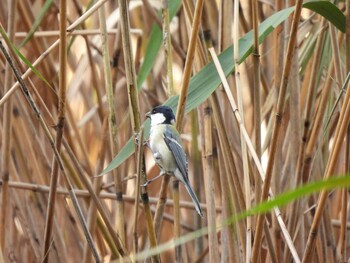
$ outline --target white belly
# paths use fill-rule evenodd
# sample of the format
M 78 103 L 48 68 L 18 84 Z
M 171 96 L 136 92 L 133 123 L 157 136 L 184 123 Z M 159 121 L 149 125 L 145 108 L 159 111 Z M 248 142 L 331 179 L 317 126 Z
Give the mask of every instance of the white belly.
M 177 168 L 177 166 L 174 158 L 171 152 L 165 142 L 163 137 L 163 133 L 164 129 L 167 126 L 164 124 L 159 124 L 161 125 L 157 125 L 156 129 L 152 128 L 151 127 L 150 145 L 151 151 L 152 149 L 153 156 L 156 162 L 160 167 L 163 171 L 173 173 Z M 159 127 L 159 126 L 163 126 L 164 127 Z

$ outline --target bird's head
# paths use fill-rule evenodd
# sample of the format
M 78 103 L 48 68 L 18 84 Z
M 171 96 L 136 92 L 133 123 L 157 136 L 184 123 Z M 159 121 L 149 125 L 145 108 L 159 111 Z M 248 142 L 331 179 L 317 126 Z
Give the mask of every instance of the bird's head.
M 151 126 L 153 126 L 161 124 L 172 124 L 172 126 L 175 122 L 175 116 L 171 108 L 167 106 L 165 106 L 161 105 L 154 108 L 149 112 L 145 116 L 151 119 Z

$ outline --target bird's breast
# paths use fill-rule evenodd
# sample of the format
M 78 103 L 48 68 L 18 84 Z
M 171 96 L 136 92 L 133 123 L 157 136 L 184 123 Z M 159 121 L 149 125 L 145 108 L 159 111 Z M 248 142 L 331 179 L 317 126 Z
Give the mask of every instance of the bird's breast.
M 153 156 L 156 162 L 161 168 L 163 170 L 167 172 L 173 172 L 176 170 L 177 166 L 174 158 L 173 155 L 166 144 L 164 140 L 164 130 L 167 126 L 162 124 L 151 128 L 150 141 L 149 140 L 151 151 L 152 149 Z

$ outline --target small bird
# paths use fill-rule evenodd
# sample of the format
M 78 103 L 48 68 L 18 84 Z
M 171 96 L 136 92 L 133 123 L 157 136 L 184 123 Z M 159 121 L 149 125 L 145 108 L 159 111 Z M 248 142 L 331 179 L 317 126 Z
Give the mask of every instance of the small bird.
M 152 152 L 156 163 L 157 163 L 161 170 L 160 174 L 154 178 L 146 182 L 144 186 L 158 178 L 166 174 L 169 174 L 174 176 L 183 183 L 195 205 L 196 210 L 200 216 L 203 216 L 201 208 L 198 199 L 190 185 L 188 177 L 188 167 L 186 157 L 186 155 L 182 146 L 180 135 L 174 126 L 175 122 L 175 115 L 170 107 L 161 105 L 154 108 L 145 115 L 151 119 L 151 125 L 150 136 L 148 145 Z

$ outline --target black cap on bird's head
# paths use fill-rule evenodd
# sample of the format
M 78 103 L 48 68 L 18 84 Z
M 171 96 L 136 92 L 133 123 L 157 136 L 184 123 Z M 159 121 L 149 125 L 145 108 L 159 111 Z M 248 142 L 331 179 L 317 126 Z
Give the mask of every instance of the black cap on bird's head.
M 172 110 L 169 106 L 167 106 L 161 105 L 154 108 L 149 112 L 145 116 L 151 119 L 151 125 L 164 124 L 174 124 L 175 122 L 175 116 Z

